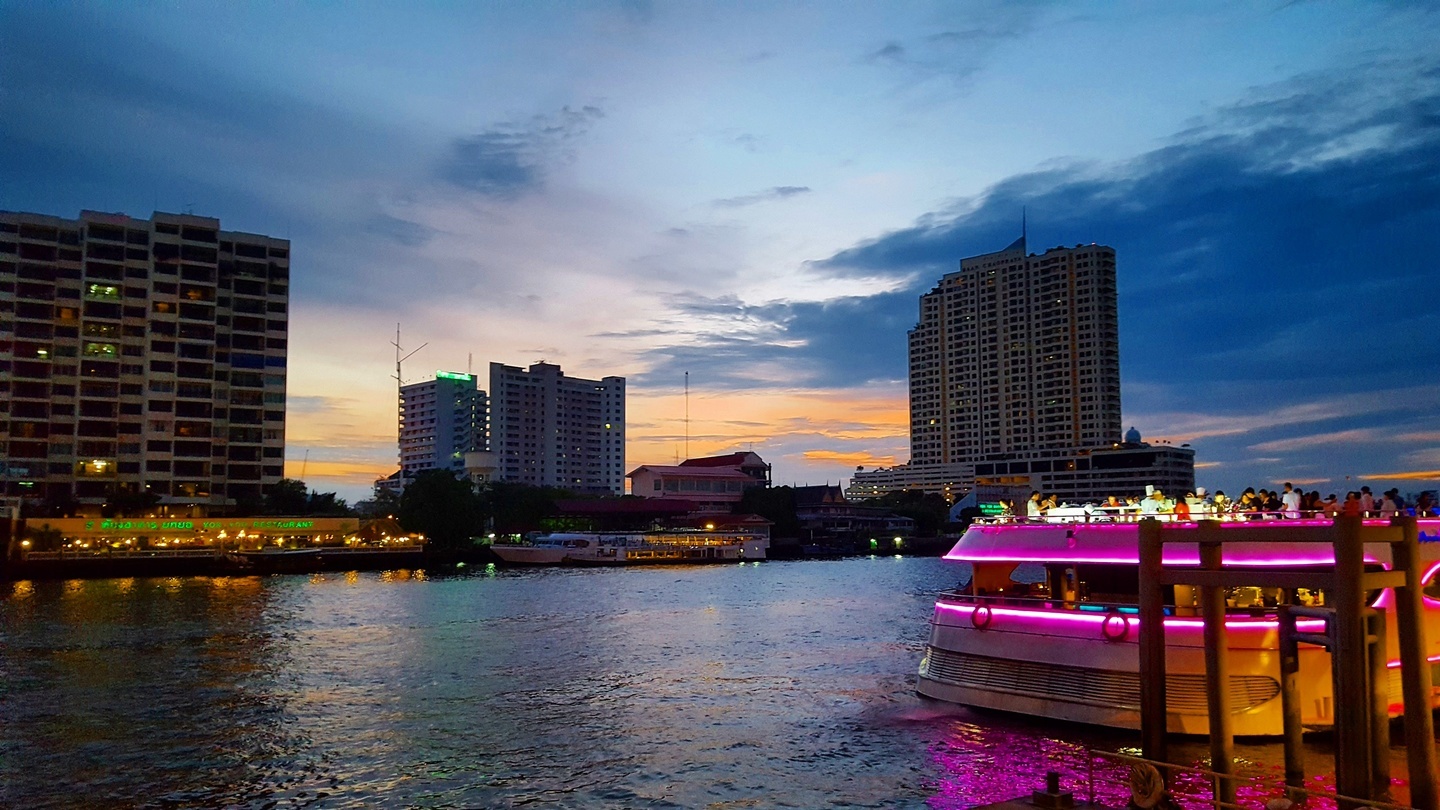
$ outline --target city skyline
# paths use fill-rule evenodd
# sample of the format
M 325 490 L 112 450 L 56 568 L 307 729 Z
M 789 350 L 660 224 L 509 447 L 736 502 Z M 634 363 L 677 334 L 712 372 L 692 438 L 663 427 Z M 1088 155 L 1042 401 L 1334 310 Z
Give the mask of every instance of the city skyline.
M 1197 483 L 1215 490 L 1288 481 L 1326 491 L 1434 487 L 1440 479 L 1440 385 L 1431 379 L 1438 326 L 1426 236 L 1440 231 L 1440 59 L 1431 52 L 1440 17 L 1423 3 L 1120 7 L 1105 4 L 620 5 L 283 7 L 54 7 L 13 4 L 0 9 L 0 208 L 73 218 L 82 210 L 195 212 L 238 230 L 287 238 L 293 248 L 286 465 L 313 487 L 357 500 L 396 465 L 393 327 L 401 322 L 407 348 L 430 344 L 405 363 L 407 383 L 477 362 L 556 363 L 580 378 L 627 377 L 627 467 L 753 447 L 774 465 L 775 484 L 841 482 L 854 470 L 907 462 L 906 332 L 918 322 L 917 299 L 965 258 L 999 250 L 1016 238 L 1025 209 L 1032 252 L 1093 241 L 1117 249 L 1123 428 L 1197 449 Z

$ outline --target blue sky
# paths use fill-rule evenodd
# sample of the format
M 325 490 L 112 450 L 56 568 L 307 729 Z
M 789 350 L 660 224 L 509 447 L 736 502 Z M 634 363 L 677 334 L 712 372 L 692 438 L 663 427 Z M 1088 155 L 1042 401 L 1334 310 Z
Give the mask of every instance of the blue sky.
M 294 243 L 288 472 L 354 499 L 394 466 L 394 325 L 402 323 L 407 348 L 429 343 L 406 366 L 405 377 L 546 359 L 579 376 L 630 378 L 628 464 L 671 461 L 686 448 L 684 373 L 690 372 L 690 454 L 752 447 L 774 463 L 778 483 L 840 482 L 855 468 L 907 460 L 905 331 L 917 320 L 917 298 L 963 258 L 1008 245 L 1027 209 L 1031 249 L 1098 241 L 1119 251 L 1124 421 L 1149 437 L 1193 444 L 1202 485 L 1230 489 L 1293 480 L 1328 492 L 1367 482 L 1414 491 L 1440 482 L 1440 401 L 1434 248 L 1440 222 L 1440 19 L 1429 3 L 746 3 L 278 4 L 10 2 L 0 6 L 0 208 L 73 216 L 79 211 L 186 211 L 220 218 L 224 227 L 287 237 Z

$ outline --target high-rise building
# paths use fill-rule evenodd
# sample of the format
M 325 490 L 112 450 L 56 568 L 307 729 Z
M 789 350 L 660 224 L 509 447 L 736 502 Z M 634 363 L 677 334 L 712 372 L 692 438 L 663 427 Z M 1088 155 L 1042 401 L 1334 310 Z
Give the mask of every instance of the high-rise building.
M 496 479 L 540 486 L 558 487 L 578 492 L 624 494 L 625 471 L 625 378 L 611 375 L 597 381 L 565 376 L 558 365 L 540 362 L 526 369 L 495 363 L 490 363 L 490 441 L 497 465 Z
M 961 260 L 959 271 L 945 275 L 932 291 L 921 296 L 919 322 L 909 333 L 911 462 L 894 468 L 856 473 L 846 494 L 853 498 L 871 497 L 899 489 L 920 489 L 955 497 L 978 484 L 1035 488 L 1067 499 L 1091 500 L 1110 495 L 1143 494 L 1146 484 L 1183 492 L 1194 487 L 1193 451 L 1187 447 L 1152 446 L 1121 436 L 1121 419 L 1116 256 L 1113 248 L 1092 244 L 1027 254 L 1024 236 L 1001 251 Z
M 435 469 L 445 469 L 460 474 L 466 473 L 465 454 L 487 450 L 486 429 L 487 408 L 486 393 L 478 388 L 477 378 L 474 374 L 438 371 L 434 379 L 402 386 L 400 390 L 400 432 L 399 441 L 402 477 L 407 480 L 419 472 Z
M 222 231 L 218 219 L 156 212 L 149 220 L 83 210 L 77 220 L 30 213 L 0 212 L 0 447 L 0 485 L 7 496 L 96 506 L 117 498 L 150 494 L 169 504 L 216 508 L 252 505 L 283 476 L 290 242 L 262 235 Z
M 909 332 L 911 432 L 912 464 L 944 464 L 1035 450 L 1109 446 L 1121 438 L 1119 353 L 1115 250 L 1095 245 L 1051 249 L 1040 255 L 1026 255 L 1023 237 L 999 252 L 962 260 L 959 271 L 945 275 L 934 289 L 921 297 L 919 324 Z

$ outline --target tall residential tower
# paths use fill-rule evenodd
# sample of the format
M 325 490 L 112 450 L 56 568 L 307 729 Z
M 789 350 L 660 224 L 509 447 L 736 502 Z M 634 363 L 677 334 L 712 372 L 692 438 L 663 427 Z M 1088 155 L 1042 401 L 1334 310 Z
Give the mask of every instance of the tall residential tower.
M 944 464 L 1035 450 L 1111 446 L 1121 435 L 1120 385 L 1115 250 L 1095 245 L 1048 249 L 1044 254 L 1027 256 L 1023 237 L 1000 252 L 964 259 L 958 272 L 947 274 L 932 291 L 921 297 L 919 323 L 909 334 L 911 431 L 912 464 Z
M 498 468 L 496 477 L 500 480 L 600 494 L 624 495 L 625 425 L 625 378 L 611 375 L 597 381 L 566 376 L 557 365 L 540 362 L 527 369 L 490 363 L 490 442 Z
M 156 212 L 149 220 L 84 210 L 76 220 L 29 213 L 0 212 L 0 461 L 0 486 L 6 496 L 97 506 L 117 497 L 154 495 L 163 503 L 215 508 L 255 505 L 266 487 L 283 477 L 290 242 L 262 235 L 222 231 L 218 219 Z
M 958 271 L 943 276 L 934 289 L 920 297 L 919 322 L 909 333 L 911 456 L 909 464 L 854 474 L 846 495 L 852 498 L 871 497 L 900 489 L 919 489 L 956 498 L 979 485 L 1052 493 L 1067 501 L 1095 501 L 1109 495 L 1141 495 L 1149 485 L 1180 494 L 1194 488 L 1193 451 L 1189 448 L 1141 443 L 1137 433 L 1121 437 L 1121 417 L 1116 254 L 1113 248 L 1093 244 L 1053 248 L 1041 254 L 1027 254 L 1024 236 L 1003 250 L 962 260 Z
M 488 445 L 485 428 L 487 413 L 486 392 L 479 390 L 476 376 L 468 373 L 437 371 L 434 379 L 402 386 L 400 390 L 401 421 L 399 443 L 403 478 L 409 480 L 421 471 L 443 469 L 462 474 L 466 472 L 465 455 L 486 450 Z

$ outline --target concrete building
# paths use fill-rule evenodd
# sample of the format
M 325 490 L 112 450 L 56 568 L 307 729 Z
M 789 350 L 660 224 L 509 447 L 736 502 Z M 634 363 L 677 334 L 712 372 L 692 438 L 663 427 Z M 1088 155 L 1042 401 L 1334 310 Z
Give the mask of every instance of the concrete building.
M 693 502 L 697 513 L 723 513 L 732 511 L 741 501 L 746 490 L 757 487 L 766 488 L 770 486 L 771 467 L 756 453 L 747 451 L 685 460 L 676 465 L 642 465 L 629 473 L 632 495 L 643 498 Z
M 1145 483 L 1180 490 L 1194 489 L 1192 449 L 1121 441 L 1121 420 L 1116 255 L 1113 248 L 1092 244 L 1027 254 L 1024 236 L 999 252 L 963 259 L 959 271 L 945 275 L 933 290 L 921 297 L 919 322 L 909 333 L 911 457 L 909 464 L 854 475 L 846 494 L 852 498 L 871 497 L 898 489 L 920 489 L 956 498 L 977 485 L 1028 486 L 1070 500 L 1094 500 L 1109 495 L 1143 494 Z
M 4 495 L 58 502 L 73 499 L 94 508 L 114 499 L 151 493 L 163 503 L 209 509 L 251 505 L 284 474 L 289 241 L 262 235 L 222 231 L 218 219 L 156 212 L 149 220 L 83 210 L 77 220 L 30 213 L 0 212 L 0 442 L 0 485 Z
M 467 373 L 437 371 L 434 379 L 405 385 L 400 388 L 400 429 L 399 442 L 402 480 L 408 480 L 424 470 L 445 469 L 460 475 L 467 475 L 466 454 L 485 451 L 488 447 L 486 424 L 488 412 L 486 393 L 478 388 L 477 376 Z
M 920 298 L 920 322 L 909 333 L 911 435 L 911 463 L 925 465 L 1004 457 L 1035 450 L 1109 446 L 1121 438 L 1118 320 L 1115 250 L 1095 245 L 1051 249 L 1040 255 L 1026 255 L 1023 237 L 1000 252 L 964 259 L 958 272 L 945 275 L 934 289 Z
M 496 363 L 490 363 L 490 443 L 496 459 L 497 480 L 562 488 L 577 492 L 624 495 L 625 467 L 625 378 L 611 375 L 597 381 L 566 376 L 557 365 L 542 362 L 531 365 L 528 370 Z

